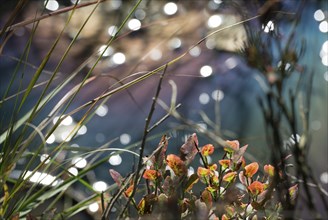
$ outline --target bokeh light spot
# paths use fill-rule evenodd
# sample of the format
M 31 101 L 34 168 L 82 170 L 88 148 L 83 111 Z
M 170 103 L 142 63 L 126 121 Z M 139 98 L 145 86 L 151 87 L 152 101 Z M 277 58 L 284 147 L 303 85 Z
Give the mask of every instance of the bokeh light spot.
M 131 139 L 131 136 L 128 134 L 123 134 L 120 136 L 120 140 L 121 144 L 125 145 L 130 143 Z
M 128 23 L 128 25 L 129 29 L 135 31 L 140 29 L 141 27 L 141 22 L 137 19 L 131 19 Z
M 94 183 L 93 184 L 92 186 L 95 191 L 102 192 L 106 190 L 107 188 L 107 184 L 103 181 L 98 181 Z
M 122 163 L 122 159 L 120 155 L 116 154 L 118 155 L 113 155 L 109 158 L 108 162 L 113 166 L 117 166 L 121 164 Z
M 224 97 L 224 93 L 220 90 L 214 90 L 212 93 L 212 98 L 216 101 L 221 101 Z
M 44 4 L 46 8 L 47 9 L 51 11 L 54 11 L 58 9 L 59 7 L 59 3 L 55 0 L 45 0 L 44 3 Z
M 47 144 L 51 144 L 55 142 L 55 136 L 56 135 L 52 134 L 47 138 L 46 142 Z
M 107 106 L 103 104 L 104 105 L 101 105 L 97 108 L 95 112 L 98 116 L 102 117 L 106 116 L 108 112 L 108 108 Z
M 322 183 L 327 184 L 328 184 L 328 172 L 324 172 L 320 175 L 320 179 Z
M 177 4 L 172 2 L 169 2 L 165 4 L 163 9 L 165 14 L 169 15 L 173 15 L 177 12 L 178 8 Z
M 222 19 L 220 15 L 212 15 L 208 20 L 207 24 L 209 28 L 215 28 L 219 27 L 222 23 Z
M 200 55 L 201 51 L 200 47 L 196 46 L 192 48 L 189 52 L 190 55 L 194 57 L 198 57 Z
M 115 36 L 118 30 L 117 26 L 110 26 L 107 31 L 107 33 L 111 36 Z
M 314 19 L 317 21 L 321 21 L 325 19 L 325 17 L 324 12 L 320 9 L 319 9 L 315 11 L 314 15 Z
M 93 213 L 97 212 L 99 210 L 99 206 L 97 202 L 96 202 L 94 203 L 93 203 L 88 206 L 88 210 Z
M 125 63 L 126 58 L 124 54 L 120 52 L 116 53 L 115 53 L 112 58 L 112 59 L 114 63 L 119 65 Z
M 72 164 L 76 167 L 81 169 L 86 167 L 87 163 L 86 159 L 79 157 L 74 158 L 72 160 Z
M 207 65 L 203 66 L 202 66 L 200 70 L 200 72 L 201 76 L 206 77 L 207 77 L 211 76 L 213 72 L 212 67 L 211 67 Z
M 327 33 L 328 31 L 328 22 L 327 21 L 323 21 L 321 22 L 320 22 L 319 26 L 319 30 L 323 33 Z
M 199 102 L 204 105 L 209 103 L 210 99 L 210 96 L 206 93 L 201 93 L 199 97 Z
M 48 164 L 50 162 L 50 158 L 48 154 L 42 154 L 40 157 L 40 161 L 43 162 L 45 163 L 43 164 Z

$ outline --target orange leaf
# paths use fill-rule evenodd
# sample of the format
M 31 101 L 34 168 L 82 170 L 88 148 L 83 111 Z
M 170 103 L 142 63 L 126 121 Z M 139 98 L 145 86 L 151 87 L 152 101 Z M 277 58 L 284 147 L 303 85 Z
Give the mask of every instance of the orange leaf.
M 237 140 L 229 141 L 228 139 L 226 142 L 226 146 L 224 148 L 225 151 L 229 153 L 232 153 L 238 150 L 239 150 L 239 141 Z
M 168 166 L 174 171 L 175 175 L 179 176 L 183 175 L 187 173 L 187 169 L 184 162 L 177 156 L 173 154 L 169 154 L 166 159 L 167 163 Z
M 289 188 L 289 193 L 291 200 L 295 200 L 296 196 L 297 196 L 298 188 L 298 184 L 295 184 L 295 185 Z
M 208 183 L 210 175 L 211 175 L 211 171 L 212 170 L 201 167 L 198 167 L 197 174 L 198 175 L 200 180 L 204 183 Z
M 145 203 L 146 203 L 144 198 L 142 198 L 139 203 L 137 207 L 138 209 L 138 213 L 142 215 L 144 214 L 145 210 Z
M 132 183 L 128 188 L 129 189 L 125 190 L 124 195 L 125 193 L 125 196 L 129 198 L 132 194 L 134 186 Z
M 212 144 L 208 144 L 204 146 L 203 146 L 201 150 L 201 154 L 205 156 L 209 156 L 209 155 L 213 154 L 214 150 L 214 146 Z
M 217 169 L 217 164 L 211 164 L 213 165 L 209 165 L 209 169 L 212 171 L 218 170 Z
M 147 170 L 146 170 L 143 175 L 143 178 L 153 181 L 155 181 L 160 175 L 160 173 L 159 172 L 155 170 L 149 170 L 151 169 Z
M 214 175 L 211 179 L 213 184 L 218 184 L 219 182 L 218 176 L 216 175 Z
M 202 167 L 198 167 L 197 173 L 199 177 L 202 177 L 209 176 L 211 173 L 210 169 L 207 169 Z
M 258 170 L 259 166 L 257 162 L 254 162 L 250 164 L 245 166 L 245 171 L 244 175 L 247 177 L 252 177 Z
M 235 178 L 237 174 L 237 172 L 230 172 L 226 174 L 223 176 L 223 181 L 228 182 L 232 182 Z
M 223 170 L 229 168 L 231 161 L 230 159 L 221 159 L 223 160 L 219 160 L 219 164 L 222 166 Z
M 265 185 L 262 183 L 258 181 L 255 181 L 248 186 L 248 190 L 249 190 L 251 194 L 256 195 L 257 195 L 263 192 L 264 190 Z
M 269 164 L 268 165 L 264 165 L 264 172 L 266 173 L 271 177 L 275 176 L 274 175 L 274 166 L 273 166 Z

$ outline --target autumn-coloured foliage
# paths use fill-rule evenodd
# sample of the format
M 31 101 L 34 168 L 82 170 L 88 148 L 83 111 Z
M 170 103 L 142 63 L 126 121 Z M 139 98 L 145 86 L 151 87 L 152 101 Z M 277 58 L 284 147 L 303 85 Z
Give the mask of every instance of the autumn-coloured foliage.
M 245 166 L 244 170 L 245 169 L 244 175 L 247 177 L 251 177 L 258 171 L 259 167 L 258 163 L 256 162 L 254 162 L 250 164 L 246 166 Z
M 149 157 L 144 159 L 144 164 L 143 173 L 141 181 L 145 181 L 147 190 L 142 190 L 144 184 L 140 184 L 136 189 L 142 196 L 137 204 L 134 198 L 130 198 L 137 214 L 139 218 L 154 219 L 169 217 L 180 219 L 254 219 L 258 218 L 267 219 L 277 219 L 281 217 L 281 205 L 279 200 L 275 194 L 276 188 L 279 183 L 273 181 L 275 173 L 275 168 L 269 164 L 262 166 L 257 162 L 251 162 L 247 164 L 244 155 L 248 145 L 241 147 L 238 140 L 226 141 L 226 146 L 217 146 L 218 151 L 224 154 L 222 157 L 213 159 L 218 163 L 208 163 L 207 156 L 215 157 L 215 147 L 211 144 L 207 144 L 202 147 L 198 147 L 198 139 L 196 134 L 192 134 L 182 146 L 180 150 L 180 156 L 173 154 L 165 155 L 168 148 L 168 139 L 164 136 L 160 142 L 158 150 Z M 132 197 L 133 184 L 122 186 L 124 181 L 120 174 L 113 170 L 109 170 L 111 175 L 120 188 L 125 187 L 123 190 L 125 198 Z M 196 169 L 196 173 L 188 172 L 197 154 L 204 163 Z M 289 198 L 294 201 L 297 195 L 298 186 L 297 184 L 289 188 Z M 132 216 L 131 212 L 125 216 Z
M 202 155 L 204 156 L 208 156 L 213 154 L 214 150 L 214 146 L 212 144 L 208 144 L 204 146 L 203 146 L 201 150 Z

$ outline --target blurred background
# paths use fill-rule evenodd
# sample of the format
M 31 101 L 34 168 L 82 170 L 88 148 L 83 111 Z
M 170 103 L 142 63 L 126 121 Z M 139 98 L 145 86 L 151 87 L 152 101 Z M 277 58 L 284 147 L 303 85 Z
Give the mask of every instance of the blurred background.
M 145 154 L 149 154 L 156 148 L 162 134 L 166 134 L 171 137 L 168 152 L 176 152 L 189 134 L 196 132 L 202 146 L 211 141 L 202 133 L 210 130 L 226 139 L 237 139 L 243 144 L 249 144 L 248 153 L 262 164 L 270 160 L 269 150 L 266 143 L 265 122 L 258 101 L 267 92 L 262 73 L 248 64 L 245 58 L 239 53 L 247 39 L 245 26 L 268 35 L 278 31 L 284 43 L 291 29 L 292 21 L 289 15 L 298 11 L 302 1 L 288 0 L 273 4 L 277 11 L 285 12 L 277 15 L 268 15 L 265 23 L 259 19 L 254 19 L 246 23 L 229 28 L 210 37 L 200 43 L 199 40 L 216 30 L 255 16 L 268 5 L 266 1 L 181 0 L 177 1 L 146 0 L 142 2 L 122 30 L 116 35 L 120 24 L 134 5 L 136 1 L 109 0 L 103 2 L 97 7 L 62 64 L 51 88 L 54 88 L 73 73 L 84 61 L 88 62 L 69 83 L 56 95 L 33 123 L 39 124 L 64 96 L 68 93 L 91 71 L 90 82 L 84 86 L 68 107 L 67 112 L 71 112 L 82 105 L 115 88 L 182 55 L 180 60 L 167 68 L 159 97 L 169 107 L 172 97 L 176 95 L 176 102 L 181 104 L 177 111 L 194 126 L 171 116 L 150 132 Z M 138 153 L 145 123 L 158 84 L 160 73 L 153 76 L 122 91 L 111 96 L 98 106 L 93 117 L 81 127 L 74 138 L 68 136 L 77 123 L 83 118 L 87 108 L 81 110 L 66 118 L 55 131 L 46 140 L 48 149 L 52 149 L 64 141 L 68 148 L 61 153 L 62 161 L 75 163 L 70 172 L 77 172 L 87 166 L 92 158 L 84 157 L 83 153 L 102 147 L 126 148 Z M 299 62 L 308 71 L 314 71 L 313 89 L 311 101 L 310 123 L 312 147 L 309 152 L 309 159 L 314 168 L 315 175 L 326 190 L 328 189 L 327 138 L 328 33 L 328 7 L 326 1 L 306 1 L 301 13 L 301 18 L 294 34 L 295 42 L 306 41 L 305 54 Z M 1 134 L 8 128 L 11 112 L 15 107 L 15 98 L 9 97 L 27 86 L 33 75 L 59 34 L 63 29 L 70 13 L 61 13 L 42 20 L 38 23 L 38 27 L 34 29 L 35 22 L 17 26 L 10 34 L 10 38 L 0 40 L 3 45 L 0 57 L 0 96 L 3 98 L 18 61 L 24 56 L 25 64 L 16 72 L 22 76 L 20 80 L 14 80 L 5 102 L 1 102 L 0 115 Z M 55 69 L 65 51 L 85 20 L 95 7 L 95 3 L 75 11 L 38 81 L 40 85 L 33 90 L 18 115 L 23 115 L 34 106 L 45 84 Z M 132 171 L 137 160 L 130 152 L 112 155 L 107 162 L 89 172 L 85 179 L 92 184 L 95 190 L 102 191 L 113 182 L 108 173 L 108 169 L 115 169 L 124 175 Z M 32 19 L 42 14 L 46 15 L 73 5 L 77 0 L 51 0 L 47 1 L 27 1 L 23 9 L 15 19 L 15 23 Z M 0 28 L 4 27 L 17 1 L 4 0 L 0 7 Z M 158 104 L 151 122 L 154 124 L 168 113 Z M 98 205 L 90 205 L 88 213 L 96 213 L 99 209 Z M 80 189 L 82 199 L 89 192 L 79 185 Z M 16 168 L 17 174 L 26 161 L 22 159 Z M 293 87 L 296 83 L 297 77 L 293 77 L 288 81 Z M 98 159 L 109 155 L 114 151 L 105 151 Z M 112 36 L 117 36 L 107 48 L 106 44 Z M 103 54 L 98 64 L 93 68 L 94 64 L 101 53 Z M 27 54 L 23 52 L 27 44 L 31 45 Z M 46 151 L 41 155 L 40 160 L 45 159 Z M 76 4 L 83 4 L 91 2 L 86 0 Z M 290 141 L 290 135 L 286 134 L 286 141 Z M 275 60 L 273 65 L 279 65 L 279 60 Z M 294 47 L 300 47 L 301 42 Z

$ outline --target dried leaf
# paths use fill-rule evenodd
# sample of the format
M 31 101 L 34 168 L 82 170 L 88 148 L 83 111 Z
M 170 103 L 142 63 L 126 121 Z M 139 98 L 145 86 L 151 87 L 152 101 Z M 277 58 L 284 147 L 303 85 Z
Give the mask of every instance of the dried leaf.
M 203 202 L 199 199 L 198 199 L 195 201 L 195 205 L 197 213 L 197 219 L 208 219 L 208 216 L 209 210 L 204 202 Z
M 240 148 L 237 149 L 239 150 L 234 151 L 232 158 L 232 161 L 237 164 L 242 162 L 243 156 L 248 146 L 249 145 L 246 145 Z
M 188 138 L 186 142 L 181 146 L 180 151 L 180 156 L 183 161 L 185 161 L 186 166 L 187 165 L 191 162 L 192 162 L 194 158 L 198 151 L 197 150 L 196 146 L 198 146 L 198 139 L 196 134 L 195 133 L 188 137 Z
M 169 176 L 167 176 L 164 181 L 162 186 L 164 193 L 168 196 L 170 196 L 174 194 L 175 192 L 175 190 L 172 178 Z
M 192 189 L 193 185 L 197 183 L 199 179 L 197 175 L 198 174 L 192 174 L 188 179 L 185 189 L 186 192 L 188 192 Z
M 163 135 L 158 145 L 158 150 L 151 159 L 152 164 L 156 165 L 157 170 L 162 168 L 166 153 L 168 145 L 168 137 L 167 139 L 166 135 Z
M 149 214 L 152 212 L 152 208 L 157 198 L 154 194 L 151 194 L 144 196 L 140 201 L 137 207 L 138 208 L 138 212 L 140 215 Z
M 245 175 L 244 176 L 244 171 L 241 171 L 239 174 L 239 178 L 240 182 L 244 185 L 247 185 L 247 181 Z
M 232 153 L 237 151 L 238 149 L 239 151 L 239 141 L 237 140 L 229 141 L 228 139 L 226 142 L 226 146 L 224 146 L 224 151 L 229 152 L 227 153 Z
M 15 214 L 11 217 L 11 220 L 19 220 L 19 213 L 17 213 Z M 37 219 L 29 213 L 29 215 L 28 213 L 26 219 L 28 220 L 32 220 Z
M 263 209 L 263 208 L 262 204 L 259 203 L 255 201 L 253 201 L 252 203 L 251 201 L 251 205 L 255 210 L 259 210 Z
M 123 177 L 116 171 L 112 169 L 110 169 L 109 172 L 111 176 L 118 186 L 120 187 L 122 184 Z
M 269 191 L 267 190 L 265 190 L 257 196 L 257 202 L 260 203 L 264 202 L 266 199 L 269 199 L 267 198 L 266 198 L 268 194 Z
M 37 220 L 37 217 L 36 217 L 30 213 L 26 215 L 26 220 Z M 15 217 L 14 219 L 16 220 Z M 19 217 L 18 218 L 19 220 Z
M 202 201 L 205 202 L 206 206 L 210 209 L 212 207 L 213 203 L 213 199 L 211 193 L 207 190 L 206 189 L 202 192 L 201 197 Z

